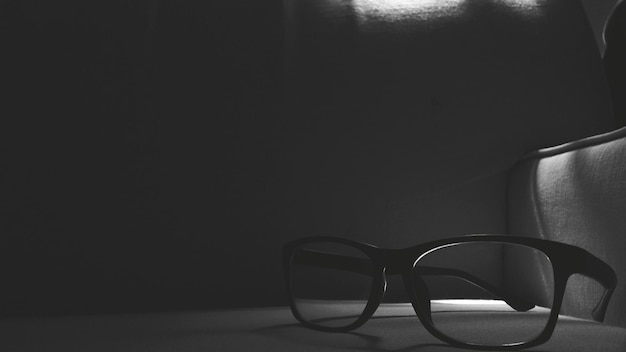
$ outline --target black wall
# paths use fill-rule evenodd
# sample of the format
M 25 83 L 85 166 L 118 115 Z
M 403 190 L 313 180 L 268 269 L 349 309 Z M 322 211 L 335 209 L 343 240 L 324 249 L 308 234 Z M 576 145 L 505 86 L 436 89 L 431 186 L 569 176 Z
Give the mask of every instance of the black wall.
M 210 292 L 222 284 L 211 279 L 215 270 L 232 270 L 214 258 L 231 249 L 216 245 L 216 239 L 230 234 L 232 229 L 241 227 L 239 213 L 243 197 L 257 200 L 265 190 L 255 190 L 251 198 L 239 184 L 269 183 L 259 171 L 276 163 L 265 151 L 272 142 L 273 120 L 277 115 L 282 33 L 280 1 L 209 2 L 205 1 L 3 1 L 0 7 L 2 31 L 2 172 L 0 188 L 1 220 L 2 311 L 13 313 L 134 309 L 191 305 L 211 299 Z M 243 204 L 262 212 L 264 203 Z M 255 247 L 255 237 L 250 235 L 250 243 L 240 245 Z M 255 233 L 252 219 L 245 232 Z M 255 295 L 245 294 L 253 305 Z
M 280 0 L 248 1 L 143 0 L 139 1 L 4 1 L 0 3 L 1 83 L 3 90 L 1 109 L 0 250 L 0 313 L 11 315 L 129 311 L 285 304 L 279 264 L 280 245 L 285 239 L 312 234 L 364 233 L 365 239 L 380 239 L 382 243 L 399 245 L 456 231 L 504 231 L 504 172 L 513 159 L 499 160 L 486 176 L 470 156 L 461 169 L 479 178 L 460 182 L 453 169 L 437 164 L 448 179 L 424 171 L 427 183 L 447 191 L 422 194 L 405 193 L 402 182 L 413 182 L 408 175 L 397 178 L 383 170 L 380 188 L 368 192 L 369 183 L 335 182 L 328 170 L 312 175 L 306 171 L 328 166 L 320 154 L 315 158 L 315 134 L 303 142 L 289 128 L 306 129 L 311 125 L 284 115 L 281 105 L 283 18 Z M 607 129 L 606 121 L 601 119 L 547 141 L 539 138 L 532 143 L 553 143 Z M 346 174 L 375 169 L 365 158 L 352 164 L 333 159 Z M 412 207 L 462 215 L 447 224 L 425 212 L 412 213 Z M 382 153 L 363 154 L 396 168 L 392 153 L 383 146 Z M 302 159 L 293 147 L 307 143 L 313 162 Z M 517 145 L 506 151 L 511 159 L 530 145 Z M 552 131 L 536 132 L 531 125 L 524 133 L 547 137 Z M 398 147 L 391 134 L 382 134 L 384 141 Z M 410 134 L 399 125 L 393 127 L 410 141 Z M 592 76 L 600 71 L 592 53 Z M 473 206 L 477 194 L 484 195 L 479 206 Z M 591 36 L 584 35 L 582 47 L 588 47 Z M 410 150 L 395 161 L 411 159 Z

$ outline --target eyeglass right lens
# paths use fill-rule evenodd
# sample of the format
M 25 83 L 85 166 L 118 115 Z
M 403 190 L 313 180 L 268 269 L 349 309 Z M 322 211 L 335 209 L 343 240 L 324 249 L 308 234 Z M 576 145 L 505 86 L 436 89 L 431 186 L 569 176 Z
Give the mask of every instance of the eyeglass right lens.
M 373 280 L 373 274 L 371 261 L 367 255 L 356 248 L 342 244 L 330 242 L 318 242 L 303 245 L 294 250 L 291 258 L 290 271 L 291 290 L 296 309 L 301 318 L 308 322 L 319 326 L 333 328 L 347 327 L 352 324 L 361 316 L 364 311 L 371 293 Z
M 533 341 L 544 331 L 549 318 L 554 294 L 553 269 L 548 257 L 540 251 L 531 247 L 503 242 L 466 242 L 437 248 L 422 256 L 414 265 L 413 274 L 424 282 L 431 300 L 430 306 L 433 325 L 438 331 L 455 340 L 464 343 L 483 346 L 498 346 L 513 345 Z

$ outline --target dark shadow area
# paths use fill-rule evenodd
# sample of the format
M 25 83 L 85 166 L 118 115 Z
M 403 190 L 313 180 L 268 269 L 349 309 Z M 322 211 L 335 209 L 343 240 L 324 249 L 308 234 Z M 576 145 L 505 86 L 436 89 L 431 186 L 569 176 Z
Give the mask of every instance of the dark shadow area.
M 336 349 L 343 347 L 356 350 L 388 352 L 405 352 L 426 350 L 433 351 L 463 350 L 436 340 L 433 336 L 425 338 L 434 342 L 411 343 L 410 341 L 416 339 L 424 339 L 423 334 L 429 334 L 422 327 L 412 326 L 410 327 L 420 332 L 411 336 L 411 331 L 404 332 L 407 336 L 398 337 L 398 330 L 403 330 L 400 326 L 406 328 L 407 319 L 414 320 L 414 324 L 419 324 L 417 317 L 395 316 L 385 316 L 383 317 L 372 317 L 372 321 L 379 321 L 381 325 L 375 334 L 371 333 L 352 332 L 342 333 L 328 333 L 312 331 L 299 324 L 282 324 L 254 330 L 254 333 L 272 337 L 287 341 L 294 341 L 301 344 L 313 347 Z M 398 338 L 408 345 L 403 347 L 385 347 L 385 345 L 397 345 Z M 538 352 L 549 351 L 538 347 L 525 350 Z M 392 325 L 385 328 L 385 320 Z M 364 328 L 369 331 L 373 329 Z
M 293 341 L 314 347 L 338 349 L 343 346 L 350 349 L 368 351 L 392 352 L 417 351 L 428 348 L 439 347 L 444 350 L 455 349 L 455 347 L 442 343 L 422 343 L 396 349 L 382 347 L 388 338 L 384 337 L 384 331 L 379 335 L 368 334 L 356 332 L 338 333 L 334 333 L 334 335 L 343 335 L 357 338 L 358 342 L 348 341 L 343 343 L 336 338 L 328 339 L 323 336 L 318 335 L 326 333 L 313 332 L 298 324 L 283 324 L 255 330 L 254 333 L 260 334 L 289 341 Z M 395 317 L 374 317 L 370 319 L 380 319 L 393 318 Z M 415 316 L 408 319 L 417 319 Z
M 626 1 L 619 1 L 612 11 L 604 29 L 604 37 L 606 48 L 603 56 L 604 68 L 610 88 L 614 111 L 617 123 L 619 127 L 626 126 L 626 65 L 624 64 L 626 61 Z

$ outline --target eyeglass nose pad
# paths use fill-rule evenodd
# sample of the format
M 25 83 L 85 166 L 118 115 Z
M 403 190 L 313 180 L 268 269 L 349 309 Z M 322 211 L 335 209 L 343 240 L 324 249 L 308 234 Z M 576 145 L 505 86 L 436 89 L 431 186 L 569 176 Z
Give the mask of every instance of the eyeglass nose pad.
M 409 290 L 411 302 L 414 307 L 418 312 L 418 314 L 427 319 L 431 321 L 431 303 L 430 305 L 431 298 L 429 290 L 427 286 L 420 275 L 419 275 L 412 272 L 405 274 L 403 278 L 405 282 L 405 285 Z

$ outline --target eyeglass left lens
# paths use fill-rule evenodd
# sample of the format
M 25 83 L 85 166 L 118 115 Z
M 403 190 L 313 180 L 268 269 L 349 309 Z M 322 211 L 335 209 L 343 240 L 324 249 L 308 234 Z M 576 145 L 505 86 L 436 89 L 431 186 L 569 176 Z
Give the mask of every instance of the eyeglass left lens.
M 346 327 L 352 324 L 361 316 L 365 309 L 372 290 L 373 274 L 371 261 L 367 255 L 358 249 L 347 245 L 330 242 L 318 242 L 301 245 L 292 252 L 289 272 L 294 306 L 301 318 L 308 322 L 322 327 L 337 328 Z

